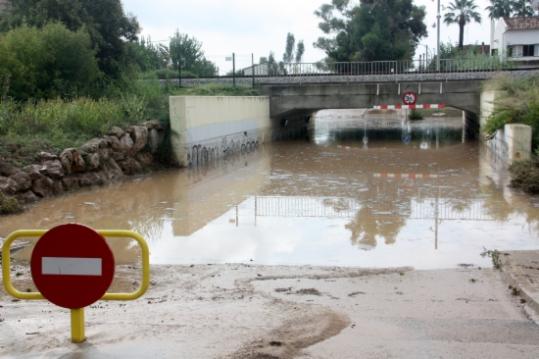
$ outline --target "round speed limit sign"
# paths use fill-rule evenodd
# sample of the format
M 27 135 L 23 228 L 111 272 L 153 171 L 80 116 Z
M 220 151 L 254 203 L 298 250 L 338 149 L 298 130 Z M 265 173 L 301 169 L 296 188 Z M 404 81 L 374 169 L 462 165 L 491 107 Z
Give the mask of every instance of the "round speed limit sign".
M 414 92 L 405 92 L 403 96 L 403 103 L 406 105 L 415 105 L 417 102 L 417 94 Z

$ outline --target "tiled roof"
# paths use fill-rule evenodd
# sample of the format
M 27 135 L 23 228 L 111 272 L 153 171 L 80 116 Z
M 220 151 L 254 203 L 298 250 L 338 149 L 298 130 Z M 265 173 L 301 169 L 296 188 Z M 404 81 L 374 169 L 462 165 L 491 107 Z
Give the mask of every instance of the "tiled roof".
M 534 30 L 539 29 L 539 16 L 535 16 L 533 17 L 522 17 L 504 18 L 504 20 L 507 25 L 507 30 Z

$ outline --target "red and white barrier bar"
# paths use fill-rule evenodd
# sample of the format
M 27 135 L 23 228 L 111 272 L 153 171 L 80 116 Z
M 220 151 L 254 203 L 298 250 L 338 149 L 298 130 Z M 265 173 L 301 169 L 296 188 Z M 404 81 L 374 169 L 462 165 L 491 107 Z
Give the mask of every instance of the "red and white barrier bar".
M 382 105 L 378 105 L 373 107 L 373 109 L 378 110 L 390 110 L 407 109 L 411 110 L 418 109 L 443 109 L 445 108 L 445 104 L 426 104 L 406 105 L 400 104 L 392 105 L 388 105 L 384 104 Z
M 376 178 L 400 179 L 436 179 L 440 177 L 436 174 L 432 174 L 414 173 L 373 173 L 373 177 Z

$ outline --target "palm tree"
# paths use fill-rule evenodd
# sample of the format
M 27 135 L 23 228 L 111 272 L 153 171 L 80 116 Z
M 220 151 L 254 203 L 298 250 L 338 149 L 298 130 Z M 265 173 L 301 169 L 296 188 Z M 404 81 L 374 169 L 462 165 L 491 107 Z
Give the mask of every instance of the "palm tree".
M 510 17 L 512 12 L 512 0 L 490 0 L 491 5 L 485 8 L 489 13 L 489 17 L 494 20 L 496 20 L 505 17 Z
M 462 49 L 464 45 L 464 29 L 467 24 L 473 21 L 480 23 L 481 21 L 481 15 L 477 10 L 477 6 L 473 0 L 453 0 L 453 1 L 448 8 L 450 12 L 446 13 L 443 21 L 447 24 L 459 24 L 459 48 Z
M 513 0 L 512 3 L 512 8 L 514 12 L 514 15 L 518 17 L 530 17 L 534 16 L 534 9 L 532 6 L 532 2 L 529 0 Z
M 495 21 L 501 18 L 510 17 L 513 11 L 512 6 L 512 0 L 490 0 L 491 5 L 485 8 L 489 12 L 489 16 L 491 21 L 491 25 L 490 34 L 491 32 L 490 41 L 491 47 L 493 46 L 494 38 L 495 25 Z

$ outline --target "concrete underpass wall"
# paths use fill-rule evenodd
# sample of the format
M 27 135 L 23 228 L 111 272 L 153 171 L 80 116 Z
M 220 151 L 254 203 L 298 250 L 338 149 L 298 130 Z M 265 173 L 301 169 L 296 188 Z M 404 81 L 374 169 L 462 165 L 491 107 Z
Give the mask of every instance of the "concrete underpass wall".
M 497 131 L 493 137 L 486 140 L 486 146 L 494 157 L 502 161 L 505 165 L 509 165 L 515 161 L 530 159 L 532 150 L 532 127 L 521 124 L 506 124 L 503 129 Z M 495 108 L 497 98 L 504 95 L 502 91 L 484 90 L 481 95 L 481 114 L 480 119 L 481 129 L 483 129 Z
M 532 128 L 529 126 L 521 124 L 508 124 L 502 129 L 497 131 L 494 137 L 486 141 L 487 147 L 497 158 L 503 161 L 506 165 L 510 165 L 515 161 L 526 160 L 530 159 L 531 155 L 532 141 Z
M 271 98 L 271 116 L 277 118 L 287 117 L 290 113 L 305 112 L 313 112 L 325 109 L 371 108 L 376 105 L 387 104 L 391 105 L 402 103 L 402 94 L 408 91 L 414 91 L 418 96 L 418 104 L 437 104 L 442 103 L 450 107 L 454 107 L 469 112 L 478 114 L 480 106 L 481 81 L 453 81 L 452 82 L 412 83 L 366 83 L 332 84 L 287 85 L 263 86 L 262 88 Z
M 173 96 L 169 98 L 173 149 L 176 160 L 180 166 L 187 166 L 200 164 L 232 154 L 251 151 L 260 144 L 271 139 L 271 127 L 269 97 L 262 96 L 256 97 L 237 97 L 181 96 Z

